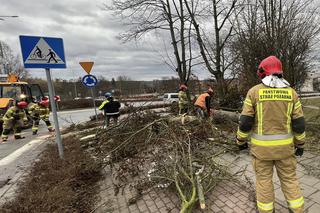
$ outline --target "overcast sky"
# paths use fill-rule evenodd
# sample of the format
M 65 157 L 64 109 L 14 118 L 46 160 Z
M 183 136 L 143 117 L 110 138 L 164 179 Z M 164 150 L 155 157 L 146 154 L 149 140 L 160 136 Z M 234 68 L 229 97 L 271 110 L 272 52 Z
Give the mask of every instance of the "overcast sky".
M 77 78 L 86 74 L 79 65 L 79 61 L 94 61 L 95 64 L 91 73 L 97 76 L 103 76 L 108 79 L 122 75 L 128 76 L 135 80 L 149 80 L 175 76 L 175 74 L 164 62 L 161 51 L 162 44 L 161 40 L 151 36 L 138 43 L 132 42 L 124 44 L 115 37 L 124 30 L 122 23 L 108 12 L 102 9 L 104 3 L 112 0 L 6 0 L 0 0 L 0 15 L 18 15 L 18 18 L 9 18 L 4 21 L 0 21 L 0 40 L 4 41 L 13 49 L 14 53 L 21 55 L 19 40 L 19 35 L 29 35 L 53 37 L 61 37 L 64 41 L 65 51 L 67 62 L 67 69 L 63 70 L 52 70 L 52 74 L 54 78 Z M 45 72 L 41 69 L 31 69 L 30 73 L 34 76 L 45 78 Z M 197 73 L 201 78 L 208 77 L 207 72 Z

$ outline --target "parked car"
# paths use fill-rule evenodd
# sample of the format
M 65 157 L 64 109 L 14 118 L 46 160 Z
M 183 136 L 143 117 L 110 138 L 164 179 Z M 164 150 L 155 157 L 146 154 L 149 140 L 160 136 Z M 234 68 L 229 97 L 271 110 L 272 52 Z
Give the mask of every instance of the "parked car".
M 165 93 L 163 97 L 163 101 L 166 103 L 178 103 L 179 101 L 178 93 Z

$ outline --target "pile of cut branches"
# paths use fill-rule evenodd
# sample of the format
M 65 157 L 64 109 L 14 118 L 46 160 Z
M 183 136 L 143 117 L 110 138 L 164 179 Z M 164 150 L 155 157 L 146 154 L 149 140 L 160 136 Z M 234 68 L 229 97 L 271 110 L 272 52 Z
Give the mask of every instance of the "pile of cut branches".
M 179 121 L 174 121 L 169 117 L 161 117 L 157 114 L 150 112 L 140 112 L 131 114 L 119 124 L 108 129 L 100 129 L 94 151 L 96 156 L 104 159 L 105 164 L 110 165 L 113 171 L 113 177 L 118 181 L 116 193 L 122 188 L 127 185 L 134 186 L 140 195 L 151 187 L 163 187 L 175 190 L 181 201 L 181 212 L 191 212 L 197 202 L 199 201 L 201 208 L 205 208 L 205 194 L 214 188 L 217 183 L 225 179 L 230 179 L 226 166 L 221 165 L 217 160 L 217 156 L 228 150 L 232 151 L 237 150 L 234 146 L 233 138 L 221 131 L 209 121 L 205 121 L 195 120 L 185 125 L 181 125 Z M 208 140 L 208 138 L 214 138 L 214 140 Z

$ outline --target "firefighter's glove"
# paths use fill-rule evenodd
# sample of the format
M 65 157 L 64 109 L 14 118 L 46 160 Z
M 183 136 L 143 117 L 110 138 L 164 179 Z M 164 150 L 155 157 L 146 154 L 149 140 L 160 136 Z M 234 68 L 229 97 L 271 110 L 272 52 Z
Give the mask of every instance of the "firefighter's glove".
M 304 152 L 304 148 L 296 147 L 295 154 L 297 156 L 303 157 L 302 156 Z
M 249 149 L 248 148 L 248 144 L 246 140 L 244 140 L 236 138 L 236 142 L 240 151 L 243 150 Z

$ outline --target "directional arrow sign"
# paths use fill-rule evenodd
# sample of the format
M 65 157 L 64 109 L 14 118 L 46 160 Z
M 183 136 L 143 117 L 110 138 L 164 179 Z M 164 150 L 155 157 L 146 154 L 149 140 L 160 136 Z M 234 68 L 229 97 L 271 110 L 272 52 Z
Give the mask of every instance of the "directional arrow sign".
M 79 63 L 84 70 L 85 70 L 89 75 L 93 66 L 94 62 L 79 62 Z
M 97 78 L 95 76 L 91 75 L 85 75 L 82 79 L 82 83 L 86 86 L 90 88 L 96 86 L 98 82 Z

